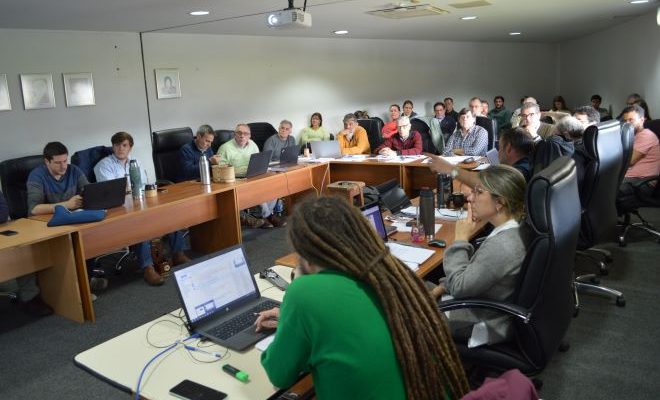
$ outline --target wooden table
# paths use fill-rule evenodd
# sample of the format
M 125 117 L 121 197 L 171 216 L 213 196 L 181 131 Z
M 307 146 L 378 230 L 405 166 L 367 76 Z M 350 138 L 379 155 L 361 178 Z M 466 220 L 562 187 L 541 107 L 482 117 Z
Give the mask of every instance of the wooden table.
M 48 228 L 44 222 L 27 219 L 20 219 L 0 225 L 0 231 L 9 230 L 17 231 L 17 235 L 9 236 L 0 236 L 0 281 L 10 280 L 36 271 L 42 299 L 54 309 L 55 313 L 78 322 L 84 322 L 84 312 L 79 287 L 71 237 L 70 233 L 75 230 L 68 226 Z

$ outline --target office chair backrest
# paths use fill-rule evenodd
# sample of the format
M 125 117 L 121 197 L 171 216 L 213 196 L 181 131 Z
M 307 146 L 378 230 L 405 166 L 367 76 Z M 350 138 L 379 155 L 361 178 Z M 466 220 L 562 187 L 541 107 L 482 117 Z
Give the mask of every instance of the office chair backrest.
M 582 197 L 581 202 L 583 209 L 579 248 L 589 248 L 596 244 L 611 240 L 616 235 L 617 214 L 615 202 L 618 191 L 623 158 L 621 127 L 619 121 L 611 120 L 600 124 L 596 127 L 588 127 L 585 131 L 583 138 L 585 149 L 590 158 L 584 170 L 584 176 L 580 193 Z
M 493 120 L 489 118 L 481 116 L 477 116 L 476 119 L 476 125 L 480 126 L 486 130 L 488 134 L 488 150 L 493 149 L 495 144 L 495 132 L 494 127 Z
M 521 269 L 521 279 L 513 302 L 532 311 L 532 320 L 526 324 L 519 320 L 514 323 L 516 338 L 523 352 L 533 366 L 532 370 L 540 370 L 546 365 L 559 346 L 567 330 L 574 313 L 573 280 L 574 261 L 579 229 L 580 210 L 576 171 L 574 161 L 567 157 L 561 157 L 531 179 L 527 187 L 525 204 L 528 213 L 522 230 L 525 234 L 527 241 L 527 253 Z
M 193 133 L 191 127 L 185 127 L 181 128 L 176 128 L 152 132 L 152 155 L 157 179 L 175 182 L 180 181 L 181 170 L 180 157 L 179 151 L 182 146 L 193 141 Z
M 634 143 L 634 127 L 628 123 L 624 123 L 621 127 L 622 155 L 622 165 L 619 177 L 618 185 L 620 186 L 622 183 L 631 161 Z
M 220 146 L 225 143 L 234 138 L 234 130 L 215 130 L 215 137 L 212 146 L 213 153 L 216 154 Z
M 94 172 L 94 167 L 100 160 L 109 155 L 112 154 L 112 147 L 102 146 L 97 146 L 76 152 L 71 158 L 71 163 L 80 168 L 87 178 L 90 183 L 96 182 L 96 178 Z
M 426 152 L 434 154 L 438 154 L 437 150 L 431 139 L 430 128 L 428 124 L 424 121 L 418 118 L 413 118 L 410 120 L 411 126 L 411 131 L 417 131 L 421 136 L 422 140 L 423 152 Z
M 28 213 L 27 206 L 27 190 L 26 183 L 30 172 L 35 168 L 43 164 L 44 160 L 42 155 L 36 155 L 6 160 L 0 163 L 0 178 L 2 186 L 2 190 L 8 205 L 11 219 L 26 218 Z
M 646 120 L 644 123 L 644 127 L 653 131 L 660 140 L 660 119 L 656 119 L 654 120 Z
M 247 123 L 250 128 L 251 136 L 251 140 L 256 143 L 260 151 L 263 151 L 263 147 L 267 139 L 271 136 L 279 132 L 269 123 L 265 122 L 257 122 L 253 123 Z
M 373 153 L 376 148 L 381 145 L 383 141 L 381 129 L 382 129 L 382 125 L 379 125 L 378 121 L 374 119 L 371 118 L 367 119 L 357 119 L 358 125 L 365 129 L 367 133 L 371 151 Z

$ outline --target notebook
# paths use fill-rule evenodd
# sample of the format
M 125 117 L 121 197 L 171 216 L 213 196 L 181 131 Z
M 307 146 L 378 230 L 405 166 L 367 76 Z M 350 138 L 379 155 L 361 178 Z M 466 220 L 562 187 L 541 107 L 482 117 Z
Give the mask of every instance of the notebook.
M 267 150 L 262 152 L 251 154 L 245 178 L 249 178 L 264 174 L 268 171 L 268 169 L 272 154 L 272 150 Z
M 188 328 L 191 334 L 197 333 L 220 345 L 233 350 L 241 351 L 270 335 L 273 331 L 255 332 L 254 322 L 257 318 L 256 313 L 278 306 L 279 302 L 262 297 L 251 272 L 242 245 L 237 245 L 194 260 L 174 273 L 177 290 L 188 322 Z
M 125 200 L 127 184 L 127 179 L 123 177 L 106 181 L 87 184 L 83 188 L 82 194 L 83 200 L 83 209 L 90 210 L 98 210 L 114 208 L 123 205 Z
M 342 156 L 340 146 L 338 141 L 332 140 L 330 141 L 314 141 L 310 142 L 312 154 L 313 158 L 319 159 L 320 158 L 341 158 Z
M 379 204 L 376 202 L 371 204 L 363 206 L 361 209 L 363 216 L 367 218 L 381 238 L 386 242 L 388 241 L 388 236 L 396 232 L 397 228 L 393 226 L 389 225 L 385 225 L 384 222 Z
M 406 208 L 412 204 L 405 192 L 399 185 L 398 180 L 394 179 L 390 180 L 376 186 L 377 191 L 378 190 L 380 199 L 385 207 L 393 214 L 399 213 L 402 209 Z
M 495 147 L 486 153 L 486 157 L 490 165 L 498 165 L 499 163 L 499 158 L 498 151 Z
M 286 147 L 281 150 L 279 163 L 271 164 L 270 170 L 276 172 L 283 172 L 289 169 L 298 165 L 298 157 L 300 153 L 300 145 L 295 145 Z

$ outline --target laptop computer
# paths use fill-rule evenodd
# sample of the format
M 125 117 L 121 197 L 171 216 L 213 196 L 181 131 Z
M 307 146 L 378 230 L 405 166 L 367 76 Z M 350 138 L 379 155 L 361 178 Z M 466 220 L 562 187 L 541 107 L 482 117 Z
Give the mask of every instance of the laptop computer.
M 245 178 L 249 178 L 264 174 L 268 171 L 268 169 L 272 154 L 272 150 L 267 150 L 262 152 L 251 154 Z
M 389 225 L 385 225 L 380 207 L 378 203 L 376 202 L 366 205 L 361 208 L 362 213 L 373 226 L 381 238 L 386 242 L 388 241 L 388 236 L 397 232 L 397 228 L 393 226 Z
M 97 210 L 108 209 L 124 205 L 126 195 L 127 181 L 125 177 L 105 181 L 87 184 L 83 188 L 82 194 L 83 200 L 83 209 L 90 210 Z
M 188 322 L 188 328 L 191 334 L 197 333 L 222 346 L 238 351 L 243 350 L 271 334 L 272 332 L 255 332 L 254 322 L 257 318 L 256 313 L 278 306 L 280 302 L 262 297 L 251 272 L 242 245 L 237 245 L 194 260 L 174 273 L 177 290 Z
M 276 172 L 283 172 L 289 169 L 298 165 L 298 157 L 300 153 L 300 145 L 292 145 L 294 146 L 289 146 L 282 149 L 280 155 L 280 161 L 275 163 L 271 163 L 270 170 Z
M 500 163 L 499 160 L 498 150 L 495 148 L 493 148 L 486 153 L 486 157 L 490 165 L 497 165 Z
M 342 156 L 340 147 L 339 142 L 335 140 L 329 141 L 314 141 L 310 142 L 312 154 L 312 157 L 317 159 L 322 158 L 341 158 Z
M 402 210 L 412 205 L 412 203 L 404 191 L 400 186 L 398 180 L 392 179 L 374 187 L 378 190 L 381 202 L 392 214 L 397 214 Z

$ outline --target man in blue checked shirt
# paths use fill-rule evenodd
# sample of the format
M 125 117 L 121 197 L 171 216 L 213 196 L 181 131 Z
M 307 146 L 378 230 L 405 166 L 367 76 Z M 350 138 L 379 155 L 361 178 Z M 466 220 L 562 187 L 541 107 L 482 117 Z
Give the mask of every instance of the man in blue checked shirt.
M 459 155 L 474 156 L 485 156 L 488 149 L 488 134 L 486 130 L 476 124 L 476 118 L 470 109 L 464 108 L 459 112 L 458 121 L 458 125 L 455 131 L 449 139 L 445 147 L 443 154 L 445 156 Z

